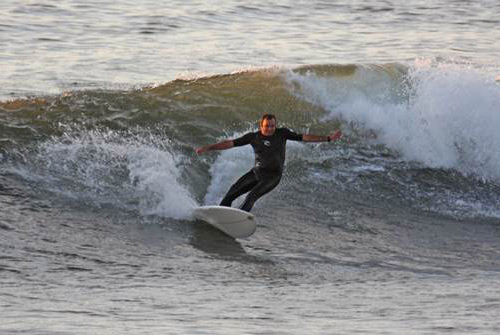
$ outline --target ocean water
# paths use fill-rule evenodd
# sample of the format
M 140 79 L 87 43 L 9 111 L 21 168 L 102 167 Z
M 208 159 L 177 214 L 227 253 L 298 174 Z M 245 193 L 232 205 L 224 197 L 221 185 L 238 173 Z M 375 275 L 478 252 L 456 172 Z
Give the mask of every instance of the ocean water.
M 6 1 L 2 2 L 0 29 L 0 334 L 498 334 L 500 330 L 500 132 L 499 3 L 495 1 L 322 1 L 187 1 Z M 254 131 L 262 113 L 276 113 L 279 124 L 301 133 L 328 134 L 340 128 L 346 136 L 336 144 L 288 142 L 286 169 L 280 186 L 253 207 L 258 224 L 255 235 L 236 241 L 191 218 L 193 207 L 218 203 L 232 183 L 253 165 L 252 149 L 244 147 L 197 156 L 193 148 Z

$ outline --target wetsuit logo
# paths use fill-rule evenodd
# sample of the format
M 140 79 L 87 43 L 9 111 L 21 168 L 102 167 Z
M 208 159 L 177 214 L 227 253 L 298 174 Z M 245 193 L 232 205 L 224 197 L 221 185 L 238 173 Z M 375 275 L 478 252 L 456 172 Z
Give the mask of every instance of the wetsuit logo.
M 263 143 L 265 146 L 270 147 L 271 146 L 271 142 L 267 140 L 264 140 Z

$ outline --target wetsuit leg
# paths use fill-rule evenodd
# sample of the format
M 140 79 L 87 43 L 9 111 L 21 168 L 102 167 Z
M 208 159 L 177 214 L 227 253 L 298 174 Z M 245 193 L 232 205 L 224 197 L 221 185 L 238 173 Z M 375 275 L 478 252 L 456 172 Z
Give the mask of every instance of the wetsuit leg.
M 279 184 L 281 178 L 281 174 L 276 176 L 267 176 L 259 180 L 256 186 L 250 191 L 240 209 L 250 212 L 250 211 L 254 204 L 258 199 L 272 190 Z
M 225 196 L 221 201 L 220 206 L 224 206 L 231 207 L 232 202 L 237 198 L 243 194 L 248 192 L 258 184 L 257 177 L 252 169 L 249 172 L 244 175 L 235 183 L 231 187 Z

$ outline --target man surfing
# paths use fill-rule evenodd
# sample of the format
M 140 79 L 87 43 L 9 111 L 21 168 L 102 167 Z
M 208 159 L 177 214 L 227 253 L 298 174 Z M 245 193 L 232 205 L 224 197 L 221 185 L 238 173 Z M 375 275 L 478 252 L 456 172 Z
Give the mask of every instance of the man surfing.
M 221 142 L 201 147 L 195 150 L 198 155 L 208 151 L 219 150 L 224 150 L 249 144 L 252 146 L 255 154 L 255 164 L 253 168 L 239 179 L 235 184 L 233 184 L 219 205 L 224 206 L 231 207 L 232 202 L 241 195 L 248 193 L 245 200 L 240 208 L 245 211 L 249 212 L 258 199 L 272 190 L 278 185 L 281 179 L 284 167 L 287 140 L 310 142 L 329 142 L 337 140 L 341 138 L 343 133 L 339 130 L 329 136 L 322 136 L 306 134 L 298 134 L 287 128 L 276 128 L 276 117 L 271 114 L 264 114 L 260 122 L 259 132 L 251 132 L 233 140 L 225 140 Z

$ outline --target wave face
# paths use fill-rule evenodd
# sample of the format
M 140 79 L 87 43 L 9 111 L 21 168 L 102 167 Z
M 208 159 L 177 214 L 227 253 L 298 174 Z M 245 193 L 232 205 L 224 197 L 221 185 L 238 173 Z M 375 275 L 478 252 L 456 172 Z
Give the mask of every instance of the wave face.
M 361 199 L 366 204 L 399 209 L 416 209 L 440 215 L 450 215 L 457 218 L 500 218 L 497 206 L 500 191 L 500 134 L 496 128 L 500 121 L 500 87 L 489 75 L 462 65 L 419 61 L 411 66 L 396 64 L 366 65 L 314 65 L 289 69 L 280 67 L 174 81 L 162 85 L 129 91 L 99 90 L 69 92 L 61 95 L 0 102 L 1 133 L 0 146 L 2 170 L 34 184 L 36 192 L 48 192 L 68 201 L 137 211 L 143 215 L 159 215 L 176 219 L 188 218 L 191 209 L 201 203 L 216 204 L 233 181 L 252 166 L 253 160 L 251 149 L 243 148 L 197 157 L 192 148 L 255 130 L 262 113 L 276 113 L 280 125 L 305 133 L 327 134 L 340 127 L 347 136 L 339 145 L 289 143 L 285 179 L 274 197 L 282 207 L 287 205 L 286 191 L 301 190 L 305 195 L 297 201 L 316 201 L 310 194 L 325 195 L 317 189 L 339 190 L 345 199 Z

